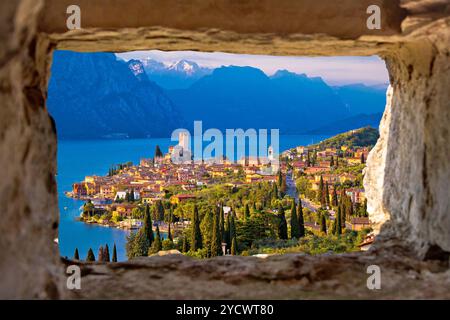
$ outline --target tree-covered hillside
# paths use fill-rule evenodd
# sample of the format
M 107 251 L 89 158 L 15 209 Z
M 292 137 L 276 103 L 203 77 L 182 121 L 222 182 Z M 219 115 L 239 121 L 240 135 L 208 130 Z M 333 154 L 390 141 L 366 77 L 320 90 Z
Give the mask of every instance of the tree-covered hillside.
M 354 130 L 353 130 L 334 136 L 323 141 L 316 145 L 317 146 L 322 149 L 324 148 L 331 147 L 340 148 L 341 146 L 356 147 L 356 146 L 361 147 L 374 146 L 379 136 L 378 130 L 371 127 L 366 127 Z

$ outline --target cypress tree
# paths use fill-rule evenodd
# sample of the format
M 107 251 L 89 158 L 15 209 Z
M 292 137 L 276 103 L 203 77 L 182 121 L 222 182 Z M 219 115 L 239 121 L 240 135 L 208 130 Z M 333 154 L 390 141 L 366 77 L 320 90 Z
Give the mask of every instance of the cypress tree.
M 250 212 L 248 204 L 248 202 L 245 206 L 244 217 L 244 221 L 248 221 L 250 218 Z
M 197 251 L 197 250 L 202 248 L 202 238 L 200 229 L 200 225 L 198 209 L 196 205 L 194 205 L 193 215 L 192 224 L 192 231 L 191 250 L 193 251 Z
M 335 235 L 337 234 L 337 222 L 336 224 L 337 219 L 336 218 L 333 222 L 332 227 L 332 234 Z
M 322 206 L 323 204 L 323 197 L 324 187 L 323 178 L 321 175 L 320 177 L 319 189 L 318 192 L 317 197 L 317 201 L 321 203 Z
M 103 254 L 104 256 L 103 246 L 100 246 L 98 252 L 98 261 L 100 262 L 104 262 L 104 258 Z
M 221 242 L 226 242 L 225 229 L 225 219 L 224 214 L 223 205 L 220 205 L 220 224 L 219 222 L 220 228 L 220 236 L 219 238 Z
M 328 206 L 330 205 L 329 200 L 329 189 L 328 182 L 326 182 L 325 185 L 325 205 Z
M 151 246 L 153 242 L 154 238 L 154 236 L 152 226 L 152 222 L 149 205 L 147 204 L 145 208 L 145 211 L 143 225 L 145 238 L 148 239 L 149 246 Z
M 231 246 L 231 241 L 230 232 L 231 222 L 230 218 L 231 214 L 228 214 L 226 220 L 224 235 L 224 242 L 227 243 L 227 248 L 228 250 Z
M 155 153 L 154 157 L 157 158 L 162 158 L 163 156 L 163 154 L 159 146 L 160 145 L 156 145 L 155 149 Z
M 232 240 L 231 249 L 231 255 L 236 255 L 237 253 L 237 244 L 235 236 Z
M 149 250 L 148 254 L 155 254 L 162 250 L 162 244 L 160 236 L 159 225 L 157 225 L 156 228 L 156 233 L 154 241 L 152 245 Z
M 236 231 L 235 220 L 234 215 L 232 215 L 230 221 L 230 231 L 231 251 L 233 251 L 233 244 L 234 242 L 235 253 L 236 255 L 237 249 L 237 236 Z
M 182 252 L 184 253 L 188 252 L 188 243 L 186 238 L 184 235 L 182 243 Z
M 299 201 L 297 209 L 297 216 L 299 223 L 299 238 L 304 237 L 305 235 L 304 219 L 303 214 L 301 198 L 299 196 Z
M 297 211 L 296 207 L 295 200 L 292 201 L 291 212 L 291 218 L 290 222 L 291 228 L 291 238 L 295 238 L 298 239 L 300 235 L 299 228 L 299 221 L 297 215 Z
M 92 249 L 90 248 L 89 247 L 88 253 L 86 259 L 86 261 L 91 262 L 95 262 L 95 256 Z
M 342 219 L 341 214 L 342 216 L 341 210 L 341 206 L 338 206 L 338 211 L 336 219 L 336 235 L 341 235 L 342 231 Z
M 332 206 L 338 206 L 338 199 L 336 189 L 336 184 L 333 189 L 332 202 Z
M 331 156 L 330 165 L 330 167 L 334 167 L 334 158 L 335 157 Z
M 326 221 L 325 214 L 322 214 L 321 217 L 321 225 L 320 223 L 321 232 L 325 233 L 326 235 L 327 233 Z
M 283 178 L 281 170 L 278 171 L 278 175 L 277 182 L 279 187 L 281 188 Z
M 108 244 L 106 244 L 104 248 L 103 257 L 105 262 L 110 262 L 110 256 Z
M 117 253 L 116 244 L 114 243 L 113 249 L 112 262 L 117 262 Z
M 368 216 L 367 207 L 367 199 L 364 199 L 363 210 L 363 217 L 367 217 Z
M 285 240 L 288 238 L 287 229 L 287 223 L 286 221 L 284 209 L 282 205 L 280 205 L 279 207 L 279 211 L 278 218 L 279 216 L 278 234 L 280 239 Z
M 172 235 L 171 232 L 171 224 L 169 221 L 168 228 L 168 239 L 172 241 L 173 241 Z
M 287 191 L 287 187 L 286 178 L 284 175 L 282 178 L 282 183 L 280 188 L 281 198 L 284 197 Z
M 211 241 L 210 246 L 211 244 L 211 256 L 214 257 L 219 255 L 220 253 L 220 245 L 221 241 L 220 240 L 220 236 L 219 215 L 215 212 L 213 219 L 213 227 Z
M 73 259 L 76 260 L 80 260 L 79 255 L 78 248 L 75 249 L 75 250 Z
M 279 197 L 278 188 L 276 183 L 274 183 L 273 186 L 273 198 L 278 199 Z
M 361 164 L 365 164 L 365 158 L 364 153 L 361 153 Z

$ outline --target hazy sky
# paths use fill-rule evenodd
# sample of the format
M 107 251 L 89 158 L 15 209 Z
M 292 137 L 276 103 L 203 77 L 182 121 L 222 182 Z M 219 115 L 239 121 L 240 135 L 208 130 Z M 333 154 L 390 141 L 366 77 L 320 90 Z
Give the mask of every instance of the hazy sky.
M 330 85 L 340 84 L 363 83 L 370 85 L 375 84 L 387 83 L 389 80 L 387 71 L 383 60 L 376 56 L 364 57 L 296 57 L 278 56 L 235 54 L 216 52 L 211 53 L 188 51 L 163 51 L 153 50 L 151 51 L 139 51 L 116 54 L 121 58 L 125 60 L 150 58 L 168 64 L 183 59 L 194 61 L 201 66 L 213 68 L 230 65 L 241 66 L 252 66 L 263 70 L 267 75 L 271 75 L 278 70 L 283 69 L 298 73 L 305 73 L 309 76 L 320 76 Z

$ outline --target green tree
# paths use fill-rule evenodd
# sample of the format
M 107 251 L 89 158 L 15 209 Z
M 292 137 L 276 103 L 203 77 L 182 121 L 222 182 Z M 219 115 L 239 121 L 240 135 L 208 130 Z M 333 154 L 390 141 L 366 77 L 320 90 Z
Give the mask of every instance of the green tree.
M 284 208 L 283 207 L 281 204 L 279 207 L 278 219 L 279 217 L 278 234 L 279 238 L 284 240 L 288 239 L 287 229 L 287 225 Z
M 220 238 L 221 242 L 226 242 L 225 227 L 225 220 L 223 206 L 221 203 L 220 208 Z
M 202 237 L 202 242 L 203 246 L 202 247 L 207 249 L 207 254 L 208 258 L 210 255 L 213 227 L 213 223 L 214 217 L 213 213 L 209 210 L 207 210 L 200 224 L 201 235 Z
M 277 181 L 278 187 L 282 188 L 281 187 L 283 179 L 283 176 L 281 170 L 279 170 L 278 173 Z
M 250 212 L 249 208 L 248 203 L 245 205 L 244 216 L 244 221 L 248 221 L 250 218 Z
M 299 238 L 304 237 L 305 235 L 305 231 L 304 220 L 302 204 L 300 196 L 297 208 L 297 215 L 299 223 Z
M 337 186 L 335 185 L 333 189 L 332 200 L 332 206 L 338 206 L 338 198 L 336 190 Z
M 160 145 L 156 145 L 155 149 L 155 153 L 154 157 L 157 158 L 162 158 L 163 156 L 163 154 L 159 146 Z
M 230 221 L 231 214 L 228 214 L 226 219 L 224 235 L 224 242 L 227 243 L 227 248 L 228 250 L 231 246 L 231 239 L 230 235 L 231 219 Z
M 152 244 L 154 239 L 154 236 L 152 226 L 153 225 L 150 212 L 150 208 L 149 208 L 148 204 L 146 204 L 144 217 L 143 226 L 143 233 L 145 237 L 148 241 L 148 244 L 149 248 Z M 148 251 L 148 249 L 144 251 Z
M 104 248 L 104 250 L 103 257 L 105 262 L 110 262 L 110 256 L 108 244 L 106 244 Z
M 331 156 L 330 165 L 330 167 L 334 167 L 334 158 L 335 157 Z
M 162 241 L 162 250 L 172 250 L 174 248 L 174 244 L 172 240 L 168 239 L 166 239 Z
M 321 214 L 321 219 L 320 228 L 321 232 L 324 232 L 322 233 L 327 234 L 327 232 L 326 219 L 325 214 Z
M 291 217 L 290 221 L 291 231 L 291 238 L 296 238 L 297 240 L 300 236 L 299 227 L 299 221 L 297 215 L 297 210 L 295 202 L 295 200 L 292 201 L 291 210 Z
M 210 242 L 211 247 L 210 252 L 212 257 L 218 256 L 220 253 L 220 242 L 221 244 L 220 236 L 219 215 L 215 212 L 213 219 L 213 228 L 212 232 L 211 243 Z
M 282 198 L 286 195 L 287 189 L 286 177 L 287 176 L 283 175 L 282 186 L 281 184 L 280 191 L 280 197 Z
M 95 257 L 92 249 L 90 248 L 89 247 L 88 253 L 86 259 L 86 261 L 91 262 L 95 262 Z
M 330 205 L 329 196 L 329 189 L 328 182 L 326 182 L 325 185 L 325 205 L 328 207 Z
M 186 237 L 184 236 L 183 235 L 182 244 L 182 252 L 185 253 L 189 251 L 188 242 Z
M 136 233 L 131 233 L 127 238 L 126 248 L 127 254 L 128 259 L 131 259 L 135 257 L 146 256 L 148 255 L 148 251 L 150 247 L 150 243 L 149 238 L 146 233 L 145 227 L 141 227 Z
M 162 250 L 162 243 L 160 235 L 159 225 L 157 225 L 156 228 L 156 235 L 153 243 L 149 250 L 148 254 L 155 254 Z
M 197 250 L 202 248 L 202 237 L 201 233 L 200 228 L 199 214 L 197 205 L 194 205 L 192 221 L 191 223 L 192 225 L 192 229 L 191 250 L 193 251 L 197 251 Z
M 342 216 L 341 210 L 341 206 L 338 206 L 338 209 L 336 219 L 336 235 L 341 235 L 342 233 L 342 221 L 341 214 Z
M 324 177 L 320 176 L 319 188 L 318 190 L 317 197 L 317 201 L 321 203 L 322 207 L 323 206 L 323 202 L 324 186 L 323 178 Z
M 365 164 L 365 158 L 364 153 L 361 153 L 361 160 L 360 158 L 361 164 Z
M 278 188 L 276 183 L 273 184 L 272 198 L 277 199 L 279 198 Z
M 236 238 L 235 236 L 232 240 L 231 250 L 230 254 L 231 252 L 231 255 L 237 255 L 237 245 Z
M 98 252 L 98 261 L 100 262 L 104 262 L 104 251 L 103 246 L 100 246 Z
M 76 260 L 80 260 L 79 255 L 78 248 L 75 249 L 75 250 L 73 259 Z
M 113 251 L 112 258 L 112 262 L 117 262 L 117 252 L 116 245 L 114 242 Z
M 234 243 L 235 253 L 237 252 L 237 237 L 235 221 L 234 215 L 231 215 L 230 224 L 230 231 L 231 247 L 231 251 L 234 251 L 232 250 L 233 246 L 233 242 Z

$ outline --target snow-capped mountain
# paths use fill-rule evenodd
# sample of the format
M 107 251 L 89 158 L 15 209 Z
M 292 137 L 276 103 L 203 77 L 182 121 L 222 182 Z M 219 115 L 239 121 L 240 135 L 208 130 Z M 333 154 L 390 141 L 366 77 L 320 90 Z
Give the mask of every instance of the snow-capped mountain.
M 182 89 L 187 88 L 195 82 L 204 76 L 212 73 L 213 70 L 208 68 L 202 67 L 195 62 L 184 60 L 177 61 L 167 64 L 148 58 L 141 61 L 150 80 L 155 82 L 162 87 L 166 89 Z
M 201 68 L 199 67 L 197 63 L 188 61 L 186 60 L 180 60 L 180 61 L 173 63 L 172 64 L 168 66 L 168 70 L 172 70 L 181 73 L 183 73 L 188 76 L 192 76 L 199 72 Z

